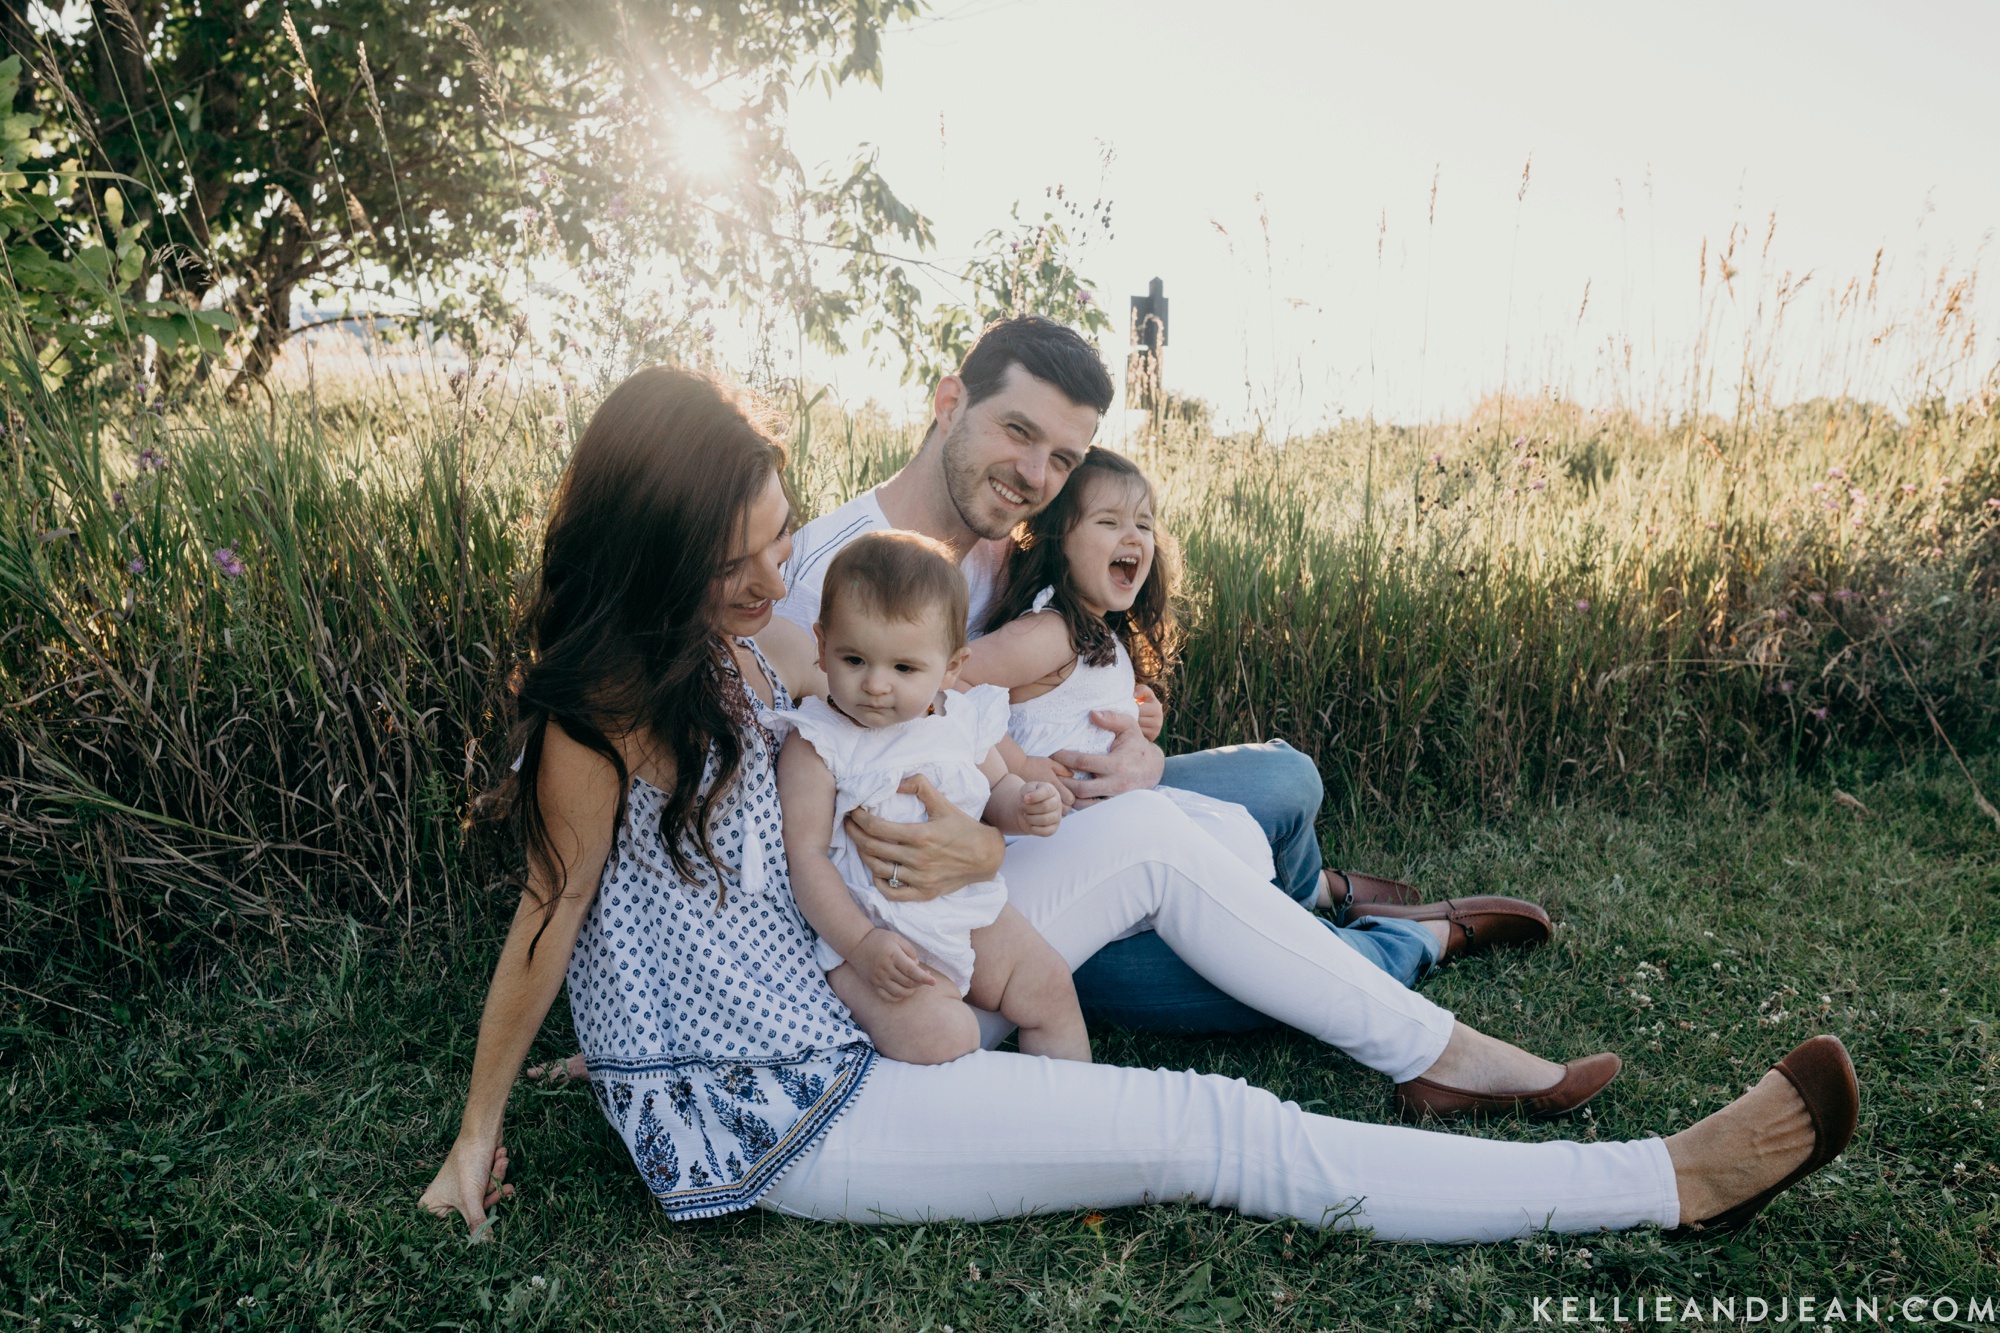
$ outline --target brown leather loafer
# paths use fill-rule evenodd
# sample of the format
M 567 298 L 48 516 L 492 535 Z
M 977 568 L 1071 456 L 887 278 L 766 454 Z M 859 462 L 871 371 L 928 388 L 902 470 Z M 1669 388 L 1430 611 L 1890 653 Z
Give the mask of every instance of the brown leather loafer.
M 1350 911 L 1348 925 L 1372 916 L 1421 921 L 1442 920 L 1449 924 L 1448 938 L 1439 963 L 1476 954 L 1492 947 L 1509 946 L 1534 947 L 1546 942 L 1552 933 L 1549 916 L 1537 903 L 1495 895 L 1479 895 L 1417 905 L 1367 904 Z
M 1839 1038 L 1822 1034 L 1806 1040 L 1777 1063 L 1775 1069 L 1793 1085 L 1803 1103 L 1814 1127 L 1815 1145 L 1807 1160 L 1776 1184 L 1748 1200 L 1709 1218 L 1685 1224 L 1668 1233 L 1675 1236 L 1733 1230 L 1745 1225 L 1781 1193 L 1834 1160 L 1850 1142 L 1858 1124 L 1859 1086 L 1851 1060 Z
M 1396 1085 L 1398 1109 L 1404 1120 L 1417 1121 L 1426 1117 L 1449 1118 L 1516 1114 L 1534 1117 L 1550 1117 L 1570 1112 L 1589 1101 L 1616 1077 L 1623 1063 L 1614 1053 L 1602 1053 L 1568 1062 L 1563 1078 L 1550 1088 L 1535 1092 L 1515 1094 L 1483 1093 L 1454 1088 L 1422 1078 Z
M 1414 905 L 1424 902 L 1422 893 L 1411 885 L 1358 872 L 1329 869 L 1325 873 L 1332 878 L 1330 886 L 1334 893 L 1332 909 L 1343 925 L 1348 913 L 1357 906 L 1372 904 Z

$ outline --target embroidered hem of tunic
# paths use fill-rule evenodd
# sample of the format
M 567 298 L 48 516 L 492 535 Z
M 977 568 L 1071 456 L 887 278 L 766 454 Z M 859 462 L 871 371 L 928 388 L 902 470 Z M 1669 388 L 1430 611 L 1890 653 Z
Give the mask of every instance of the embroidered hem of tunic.
M 670 1219 L 685 1222 L 750 1209 L 837 1121 L 861 1090 L 873 1068 L 877 1052 L 865 1042 L 853 1042 L 830 1051 L 782 1059 L 718 1061 L 697 1056 L 684 1059 L 608 1059 L 588 1061 L 590 1079 L 604 1115 L 619 1134 L 647 1186 Z M 751 1107 L 781 1103 L 797 1113 L 779 1129 Z

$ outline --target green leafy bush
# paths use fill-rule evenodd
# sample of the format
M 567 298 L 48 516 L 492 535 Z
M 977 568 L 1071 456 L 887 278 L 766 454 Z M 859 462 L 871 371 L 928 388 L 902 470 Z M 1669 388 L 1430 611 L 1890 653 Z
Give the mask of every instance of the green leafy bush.
M 8 313 L 15 318 L 46 383 L 54 387 L 139 354 L 138 338 L 144 334 L 166 351 L 185 345 L 204 353 L 220 354 L 223 333 L 235 327 L 233 318 L 222 311 L 192 309 L 172 301 L 145 299 L 141 290 L 149 259 L 140 239 L 148 227 L 144 220 L 129 221 L 121 186 L 137 183 L 110 173 L 84 170 L 75 157 L 59 158 L 59 148 L 41 113 L 0 114 L 0 256 L 9 290 Z M 0 61 L 0 108 L 15 106 L 22 62 L 16 54 Z

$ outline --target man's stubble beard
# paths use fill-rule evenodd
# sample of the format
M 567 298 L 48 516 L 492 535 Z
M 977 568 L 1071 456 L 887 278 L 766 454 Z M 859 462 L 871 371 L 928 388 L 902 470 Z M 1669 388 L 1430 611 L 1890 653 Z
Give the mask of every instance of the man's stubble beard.
M 985 473 L 972 468 L 964 459 L 969 432 L 969 421 L 962 419 L 942 441 L 941 456 L 948 495 L 962 523 L 982 539 L 991 540 L 1003 539 L 1011 535 L 1014 525 L 1038 513 L 1045 504 L 1035 504 L 1017 519 L 1000 518 L 999 530 L 990 530 L 981 523 L 992 521 L 978 518 L 985 506 L 993 504 Z M 1009 486 L 1024 494 L 1033 488 Z

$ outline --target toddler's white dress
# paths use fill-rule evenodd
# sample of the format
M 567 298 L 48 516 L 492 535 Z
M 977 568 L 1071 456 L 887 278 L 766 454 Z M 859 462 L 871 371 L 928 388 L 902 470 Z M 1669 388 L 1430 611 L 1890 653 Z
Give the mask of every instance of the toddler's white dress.
M 929 714 L 883 728 L 863 728 L 819 698 L 810 698 L 782 715 L 810 742 L 833 776 L 837 790 L 830 858 L 861 908 L 877 926 L 895 931 L 917 947 L 925 963 L 966 993 L 975 963 L 970 931 L 992 924 L 1008 901 L 1004 881 L 996 877 L 923 902 L 893 902 L 880 892 L 846 829 L 846 816 L 857 807 L 898 822 L 927 822 L 927 811 L 918 797 L 897 791 L 905 777 L 922 773 L 958 808 L 977 820 L 983 814 L 992 788 L 977 764 L 1007 734 L 1009 709 L 1006 690 L 980 685 L 965 693 L 941 692 Z M 845 961 L 822 937 L 817 944 L 817 961 L 828 971 Z
M 1053 690 L 1010 708 L 1007 732 L 1028 756 L 1045 757 L 1065 749 L 1093 755 L 1109 751 L 1114 735 L 1090 721 L 1092 711 L 1118 712 L 1137 717 L 1135 670 L 1123 642 L 1119 642 L 1115 662 L 1097 668 L 1078 660 L 1070 674 Z M 1265 879 L 1276 879 L 1271 846 L 1261 826 L 1244 806 L 1193 792 L 1160 785 L 1156 790 L 1174 802 L 1190 819 Z M 1046 593 L 1034 605 L 1037 612 L 1046 606 Z

